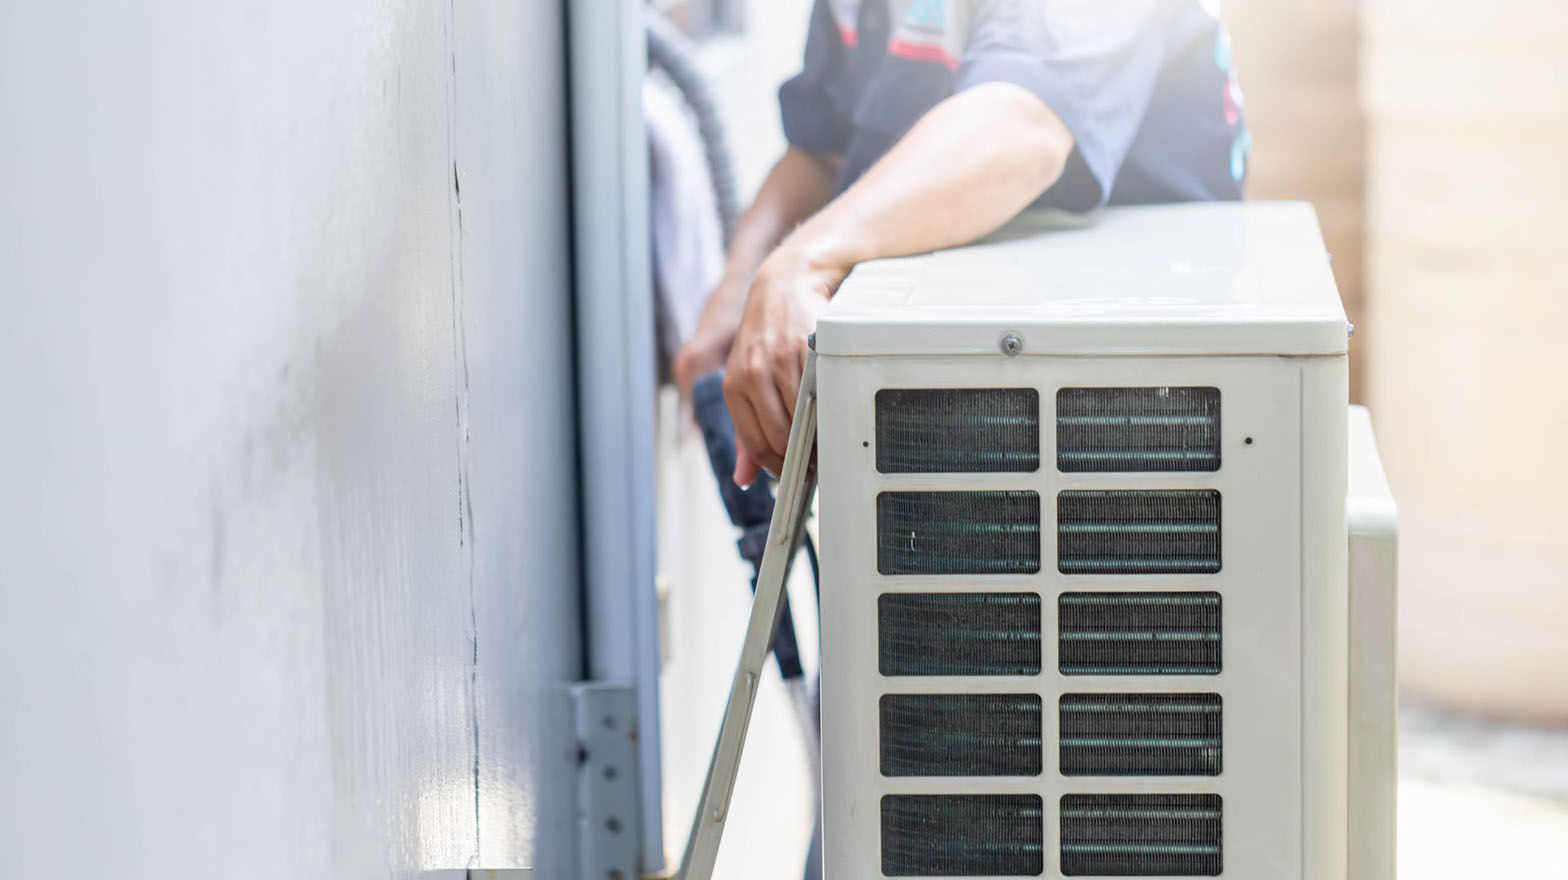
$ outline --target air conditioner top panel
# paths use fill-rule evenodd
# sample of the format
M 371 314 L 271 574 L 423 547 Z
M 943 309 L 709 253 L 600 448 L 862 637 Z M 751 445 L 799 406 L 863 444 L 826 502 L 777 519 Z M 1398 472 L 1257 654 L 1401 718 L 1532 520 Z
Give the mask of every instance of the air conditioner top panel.
M 816 350 L 825 355 L 996 355 L 1007 335 L 1017 335 L 1024 355 L 1335 355 L 1347 351 L 1347 324 L 1313 209 L 1303 202 L 1231 202 L 1109 208 L 1085 218 L 1051 212 L 1028 213 L 976 245 L 911 257 L 871 261 L 854 268 L 818 322 Z

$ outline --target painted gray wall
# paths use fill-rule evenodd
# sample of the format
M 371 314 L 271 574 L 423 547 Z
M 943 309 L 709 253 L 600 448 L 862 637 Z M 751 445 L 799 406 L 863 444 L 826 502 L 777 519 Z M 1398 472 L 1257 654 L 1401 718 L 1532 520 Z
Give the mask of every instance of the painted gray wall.
M 568 873 L 570 747 L 559 686 L 579 674 L 563 48 L 559 3 L 403 0 L 51 1 L 0 5 L 0 863 L 4 876 L 172 877 L 191 872 L 228 878 L 406 877 L 472 863 L 534 865 L 548 878 Z

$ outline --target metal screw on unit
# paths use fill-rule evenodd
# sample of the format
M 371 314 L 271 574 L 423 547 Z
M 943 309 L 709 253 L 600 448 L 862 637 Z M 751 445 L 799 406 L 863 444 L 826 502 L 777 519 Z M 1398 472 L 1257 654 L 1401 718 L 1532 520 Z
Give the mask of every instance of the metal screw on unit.
M 1022 339 L 1015 333 L 1008 333 L 1002 337 L 1000 344 L 1001 349 L 1004 354 L 1009 356 L 1013 356 L 1018 354 L 1022 351 L 1023 345 Z

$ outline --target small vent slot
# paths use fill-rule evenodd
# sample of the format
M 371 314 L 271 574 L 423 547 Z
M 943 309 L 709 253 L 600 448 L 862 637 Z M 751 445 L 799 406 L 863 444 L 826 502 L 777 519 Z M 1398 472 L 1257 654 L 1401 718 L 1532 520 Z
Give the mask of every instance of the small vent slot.
M 978 694 L 922 695 L 883 695 L 880 704 L 881 772 L 889 777 L 933 776 L 1038 776 L 1042 769 L 1042 699 L 1036 694 Z
M 1063 472 L 1169 472 L 1214 471 L 1220 468 L 1220 393 L 1214 387 L 1146 387 L 1142 388 L 1063 388 L 1057 394 L 1057 431 L 1058 469 Z
M 1216 795 L 1066 795 L 1061 800 L 1061 870 L 1066 876 L 1218 876 L 1222 869 L 1222 799 Z
M 1039 393 L 1030 387 L 999 389 L 938 389 L 880 390 L 876 396 L 877 470 L 886 473 L 1031 472 L 1039 469 Z
M 1122 593 L 1065 593 L 1059 597 L 1059 671 L 1064 675 L 1219 675 L 1222 666 L 1221 597 L 1217 592 Z
M 1043 799 L 1035 795 L 891 795 L 881 798 L 882 873 L 886 876 L 1036 876 L 1043 872 Z
M 1158 490 L 1150 491 L 1064 491 L 1058 495 L 1058 568 L 1066 574 L 1145 574 L 1212 573 L 1220 571 L 1220 494 L 1210 490 Z
M 879 671 L 883 676 L 945 676 L 1036 675 L 1042 670 L 1041 598 L 1035 593 L 985 593 L 981 594 L 884 594 L 878 599 Z
M 1040 498 L 1034 491 L 880 492 L 877 502 L 878 534 L 878 571 L 885 575 L 912 574 L 980 574 L 1035 573 L 1040 569 Z
M 1218 694 L 1079 694 L 1062 696 L 1059 706 L 1060 729 L 1059 754 L 1061 774 L 1069 776 L 1125 776 L 1148 775 L 1181 776 L 1213 776 L 1221 773 L 1222 747 L 1222 702 Z

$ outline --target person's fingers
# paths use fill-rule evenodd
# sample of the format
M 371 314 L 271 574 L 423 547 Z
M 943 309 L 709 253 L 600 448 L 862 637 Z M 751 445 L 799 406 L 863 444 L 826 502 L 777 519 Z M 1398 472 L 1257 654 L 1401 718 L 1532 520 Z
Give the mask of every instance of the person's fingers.
M 710 340 L 697 333 L 678 353 L 673 364 L 674 377 L 683 397 L 689 399 L 696 382 L 723 366 L 727 352 Z
M 782 469 L 782 463 L 787 444 L 790 427 L 790 419 L 771 377 L 764 377 L 760 386 L 754 386 L 751 401 L 758 418 L 759 426 L 763 434 L 761 443 L 752 445 L 753 457 L 762 468 L 772 474 L 777 475 Z
M 782 460 L 787 449 L 801 377 L 794 366 L 794 359 L 786 353 L 786 357 L 778 359 L 771 378 L 772 385 L 768 390 L 780 411 L 781 417 L 776 423 L 764 420 L 764 429 L 770 432 L 767 439 L 770 447 L 778 452 L 778 460 L 769 470 L 776 474 L 782 470 Z
M 742 444 L 737 444 L 736 467 L 733 475 L 733 479 L 737 486 L 747 487 L 755 483 L 760 475 L 760 467 Z
M 740 358 L 734 368 L 739 373 L 736 385 L 755 417 L 757 433 L 746 438 L 750 452 L 758 463 L 771 472 L 777 473 L 778 465 L 782 460 L 789 429 L 789 414 L 779 398 L 771 364 L 772 359 L 765 350 L 758 346 Z
M 752 401 L 752 396 L 743 369 L 732 367 L 725 375 L 723 386 L 725 398 L 735 429 L 737 444 L 737 458 L 736 481 L 738 485 L 749 485 L 738 478 L 743 475 L 739 466 L 739 454 L 743 448 L 749 455 L 749 459 L 754 463 L 763 461 L 767 455 L 758 451 L 764 448 L 765 436 Z
M 769 472 L 776 474 L 782 469 L 782 460 L 787 448 L 792 418 L 793 392 L 786 396 L 783 391 L 790 379 L 792 368 L 788 365 L 794 360 L 789 349 L 780 347 L 769 353 L 766 374 L 759 377 L 754 400 L 766 437 L 766 443 L 772 458 L 759 460 Z M 798 386 L 798 375 L 794 381 Z
M 804 340 L 800 340 L 799 344 L 783 347 L 775 352 L 773 366 L 775 387 L 784 405 L 787 416 L 793 421 L 805 356 L 806 345 Z M 781 448 L 787 447 L 788 433 L 788 425 L 786 425 L 784 437 L 780 440 Z
M 682 399 L 690 400 L 698 369 L 696 351 L 689 345 L 681 349 L 674 360 L 673 371 L 677 386 L 680 390 Z

